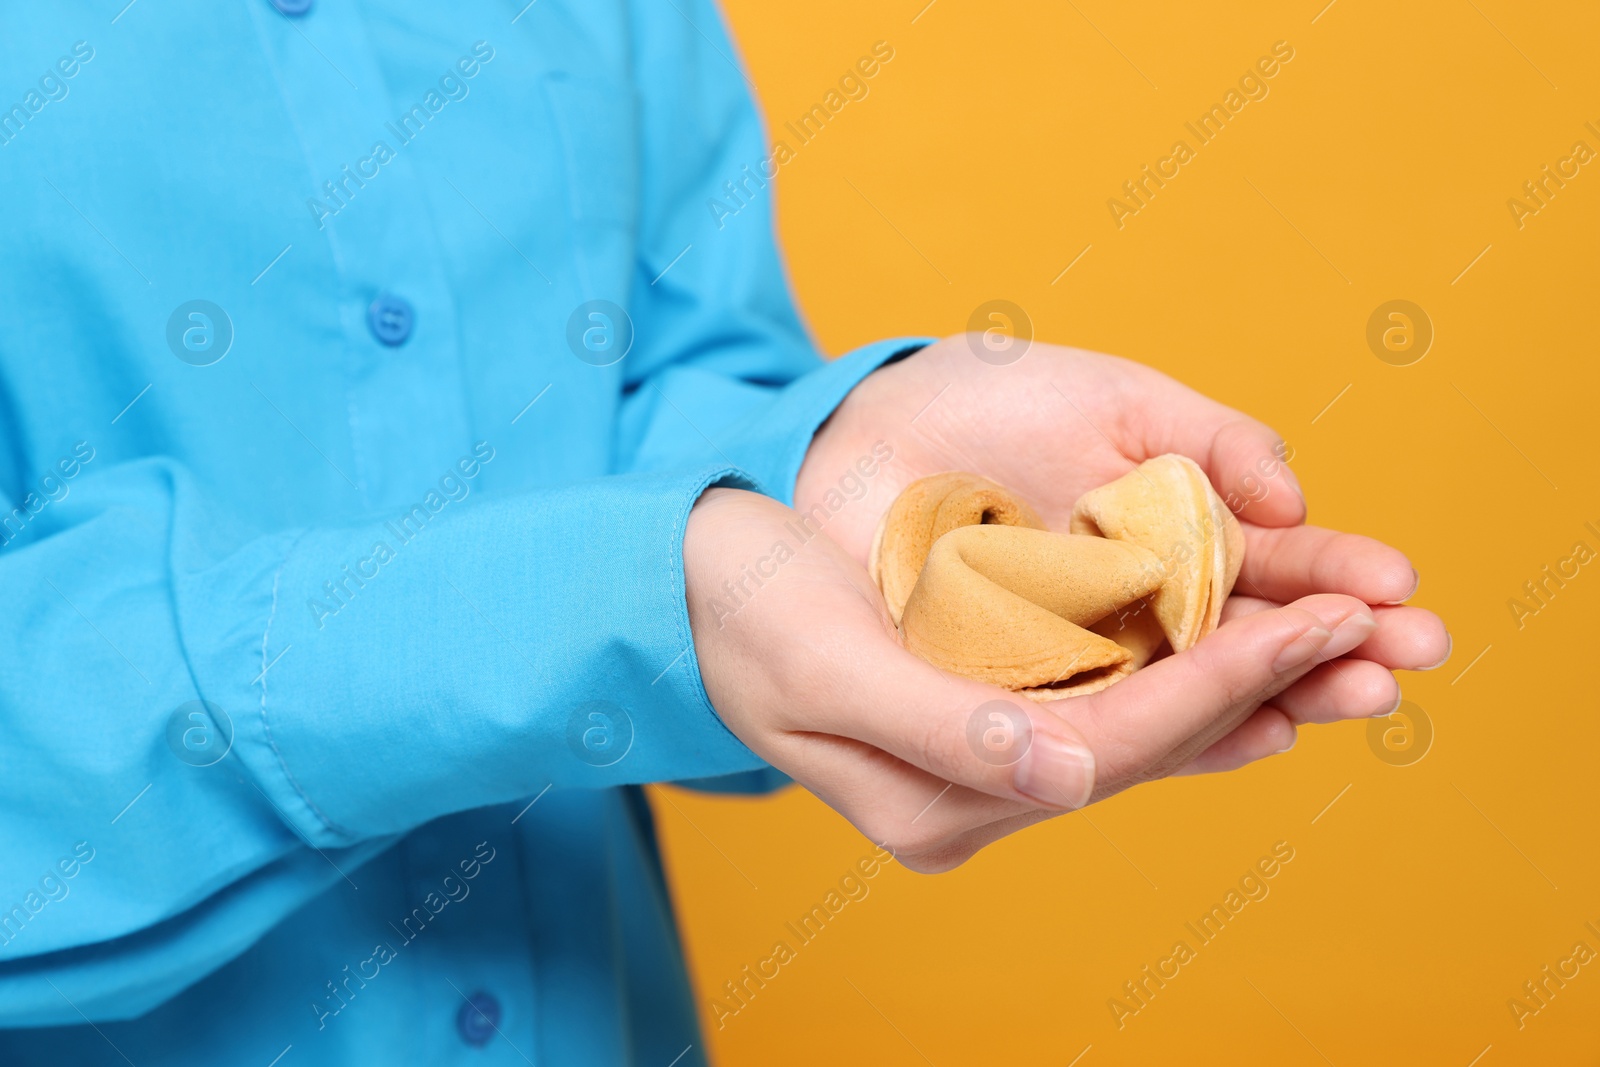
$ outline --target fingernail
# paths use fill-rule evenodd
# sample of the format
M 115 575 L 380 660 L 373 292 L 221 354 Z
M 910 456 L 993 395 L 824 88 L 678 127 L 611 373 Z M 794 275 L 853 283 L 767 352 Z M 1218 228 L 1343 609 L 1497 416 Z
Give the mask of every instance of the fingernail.
M 1398 693 L 1392 705 L 1382 710 L 1373 713 L 1370 717 L 1386 717 L 1391 715 L 1398 710 L 1403 700 L 1403 693 Z
M 1414 580 L 1410 591 L 1404 596 L 1396 600 L 1382 602 L 1386 605 L 1394 605 L 1403 604 L 1414 596 L 1420 586 L 1420 573 L 1413 567 Z
M 1320 627 L 1313 627 L 1290 642 L 1279 654 L 1273 664 L 1273 671 L 1280 673 L 1299 667 L 1317 658 L 1332 636 L 1331 632 Z
M 1095 778 L 1095 761 L 1092 751 L 1036 733 L 1030 746 L 1015 772 L 1014 783 L 1018 791 L 1044 805 L 1054 808 L 1077 809 L 1086 805 L 1092 792 Z
M 1298 739 L 1297 729 L 1292 735 L 1290 740 L 1287 745 L 1280 749 L 1274 754 L 1282 754 L 1287 752 L 1294 748 Z
M 1363 610 L 1351 615 L 1334 628 L 1332 636 L 1322 651 L 1323 657 L 1330 660 L 1345 654 L 1363 643 L 1377 628 L 1376 619 L 1369 613 Z
M 1436 663 L 1430 666 L 1420 668 L 1420 670 L 1429 671 L 1437 669 L 1449 661 L 1453 652 L 1453 636 L 1447 632 L 1447 650 L 1443 657 Z
M 1278 470 L 1291 489 L 1304 500 L 1304 493 L 1295 474 L 1286 463 L 1280 462 Z

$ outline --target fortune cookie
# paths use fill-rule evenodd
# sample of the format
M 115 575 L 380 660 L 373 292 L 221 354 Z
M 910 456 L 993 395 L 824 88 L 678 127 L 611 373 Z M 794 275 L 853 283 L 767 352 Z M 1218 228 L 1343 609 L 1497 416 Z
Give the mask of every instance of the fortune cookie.
M 1002 525 L 977 525 L 956 528 L 933 545 L 904 609 L 901 626 L 906 648 L 942 669 L 1045 700 L 1097 691 L 1133 671 L 1132 654 L 1117 642 L 1087 628 L 1156 590 L 1162 574 L 1156 556 L 1137 546 L 1101 538 Z
M 890 507 L 875 537 L 869 565 L 907 649 L 942 669 L 1004 688 L 1040 702 L 1100 691 L 1144 666 L 1166 643 L 1181 652 L 1215 628 L 1243 560 L 1243 532 L 1195 463 L 1173 454 L 1151 460 L 1116 481 L 1084 495 L 1074 508 L 1071 533 L 1050 532 L 1030 506 L 998 484 L 973 474 L 954 472 L 924 478 L 907 487 Z
M 935 540 L 958 527 L 985 524 L 1027 527 L 1042 530 L 1045 524 L 1029 506 L 998 484 L 973 474 L 953 472 L 918 479 L 899 494 L 878 527 L 869 559 L 869 574 L 883 593 L 892 618 L 898 625 L 907 600 Z
M 1243 532 L 1233 514 L 1214 491 L 1202 469 L 1188 457 L 1170 454 L 1149 460 L 1117 480 L 1083 495 L 1074 506 L 1070 528 L 1073 533 L 1099 535 L 1136 544 L 1156 554 L 1167 577 L 1150 600 L 1161 629 L 1174 652 L 1183 652 L 1219 626 L 1221 610 L 1239 574 L 1244 552 Z

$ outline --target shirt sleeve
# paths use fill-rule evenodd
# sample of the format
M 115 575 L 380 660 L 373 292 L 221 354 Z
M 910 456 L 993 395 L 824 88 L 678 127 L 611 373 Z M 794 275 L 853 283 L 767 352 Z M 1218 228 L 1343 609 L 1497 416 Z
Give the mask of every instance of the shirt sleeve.
M 688 510 L 707 484 L 753 484 L 729 466 L 618 476 L 451 509 L 412 529 L 404 519 L 296 530 L 254 539 L 223 559 L 207 560 L 196 551 L 193 530 L 221 522 L 180 463 L 158 459 L 79 473 L 68 494 L 35 523 L 50 527 L 0 550 L 0 586 L 11 591 L 0 619 L 0 701 L 7 733 L 0 787 L 3 885 L 17 891 L 0 902 L 0 1021 L 8 1025 L 73 1020 L 39 972 L 95 1019 L 147 1009 L 239 951 L 301 903 L 345 877 L 395 835 L 449 812 L 533 796 L 548 788 L 589 788 L 669 778 L 724 775 L 763 766 L 714 716 L 696 672 L 684 600 L 681 541 Z M 36 919 L 63 881 L 53 862 L 80 841 L 72 905 Z M 42 972 L 12 962 L 53 960 Z
M 628 359 L 614 475 L 547 490 L 481 499 L 434 514 L 288 529 L 249 539 L 219 558 L 203 547 L 234 518 L 218 512 L 180 458 L 160 457 L 101 467 L 87 462 L 66 495 L 0 551 L 0 587 L 10 591 L 0 622 L 0 713 L 8 735 L 0 761 L 0 885 L 31 888 L 0 900 L 0 1027 L 134 1017 L 198 981 L 410 829 L 446 813 L 534 796 L 545 790 L 770 773 L 720 722 L 706 697 L 689 633 L 681 544 L 689 510 L 708 485 L 734 485 L 788 500 L 812 433 L 864 374 L 925 342 L 890 340 L 825 364 L 806 338 L 788 296 L 764 203 L 717 229 L 701 195 L 761 153 L 759 126 L 716 11 L 700 2 L 635 27 L 645 183 L 640 256 L 632 300 L 640 346 Z M 63 847 L 77 859 L 72 904 L 39 921 Z
M 634 470 L 653 470 L 688 461 L 735 464 L 750 474 L 760 492 L 792 504 L 796 478 L 814 433 L 856 384 L 875 369 L 933 342 L 931 337 L 902 337 L 869 344 L 830 362 L 821 359 L 792 301 L 773 229 L 774 180 L 783 155 L 764 130 L 722 19 L 711 0 L 685 0 L 670 9 L 641 4 L 634 35 L 641 169 L 651 180 L 641 191 L 640 258 L 630 301 L 640 347 L 627 361 L 626 399 L 620 411 L 618 452 Z M 755 771 L 679 783 L 711 792 L 767 792 L 789 783 L 787 776 L 764 764 Z

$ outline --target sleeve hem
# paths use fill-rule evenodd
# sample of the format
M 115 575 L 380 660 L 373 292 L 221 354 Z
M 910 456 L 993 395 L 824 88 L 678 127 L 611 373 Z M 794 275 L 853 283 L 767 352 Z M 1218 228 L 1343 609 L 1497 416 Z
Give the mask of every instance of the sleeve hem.
M 641 475 L 620 475 L 537 494 L 503 498 L 442 516 L 395 550 L 399 555 L 328 618 L 292 608 L 382 532 L 369 525 L 307 531 L 270 558 L 258 550 L 250 561 L 266 623 L 222 638 L 204 617 L 198 627 L 215 635 L 202 652 L 203 676 L 244 678 L 225 663 L 246 663 L 254 680 L 227 704 L 251 709 L 234 724 L 233 753 L 283 820 L 315 847 L 336 847 L 407 830 L 444 814 L 532 796 L 547 787 L 593 788 L 735 774 L 767 766 L 718 717 L 700 674 L 689 615 L 682 550 L 689 514 L 708 486 L 727 485 L 761 493 L 762 483 L 737 465 L 720 464 Z M 605 731 L 617 726 L 615 748 L 589 749 L 589 710 L 606 713 Z M 201 599 L 215 612 L 225 599 L 215 588 Z

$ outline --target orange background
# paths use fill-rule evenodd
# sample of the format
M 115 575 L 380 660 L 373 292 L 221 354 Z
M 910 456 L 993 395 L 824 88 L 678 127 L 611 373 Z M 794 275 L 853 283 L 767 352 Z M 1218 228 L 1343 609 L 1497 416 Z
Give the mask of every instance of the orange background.
M 980 302 L 1003 297 L 1026 309 L 1039 338 L 1136 357 L 1272 424 L 1287 438 L 1316 523 L 1365 532 L 1405 548 L 1424 575 L 1416 602 L 1445 616 L 1456 650 L 1443 670 L 1401 677 L 1407 699 L 1434 728 L 1432 746 L 1379 757 L 1364 722 L 1307 728 L 1293 752 L 1233 775 L 1155 783 L 993 846 L 955 873 L 929 878 L 890 866 L 720 1031 L 708 1001 L 872 849 L 844 820 L 798 789 L 771 799 L 717 799 L 665 788 L 654 793 L 713 1057 L 721 1064 L 1109 1064 L 1196 1063 L 1500 1065 L 1600 1063 L 1600 959 L 1589 963 L 1520 1028 L 1506 1002 L 1583 942 L 1600 952 L 1600 887 L 1595 661 L 1600 562 L 1589 562 L 1520 626 L 1507 603 L 1581 541 L 1600 551 L 1600 481 L 1594 469 L 1600 160 L 1587 164 L 1519 228 L 1506 202 L 1582 141 L 1600 151 L 1599 14 L 1593 5 L 1475 0 L 1397 4 L 1350 0 L 1255 4 L 966 3 L 728 2 L 728 15 L 773 131 L 810 108 L 879 39 L 896 55 L 778 177 L 779 223 L 800 302 L 829 353 L 892 334 L 959 332 Z M 1177 139 L 1280 39 L 1296 56 L 1121 230 L 1105 204 Z M 1368 316 L 1397 297 L 1424 308 L 1436 336 L 1421 362 L 1393 367 L 1367 347 Z M 1280 840 L 1296 854 L 1211 945 L 1185 930 Z M 1119 1029 L 1107 1001 L 1182 938 L 1198 955 Z

